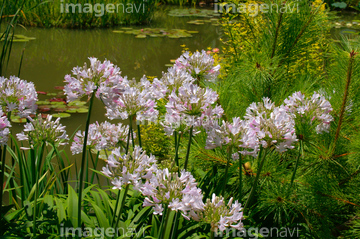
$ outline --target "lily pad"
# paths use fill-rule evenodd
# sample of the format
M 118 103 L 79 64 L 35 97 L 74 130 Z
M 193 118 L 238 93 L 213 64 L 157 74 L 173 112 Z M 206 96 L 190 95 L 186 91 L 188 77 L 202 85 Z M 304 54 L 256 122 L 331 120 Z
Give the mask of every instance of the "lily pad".
M 39 105 L 46 105 L 50 104 L 50 101 L 46 100 L 44 101 L 37 101 L 36 104 Z
M 77 109 L 69 109 L 64 112 L 71 113 L 76 113 L 77 111 Z
M 28 37 L 23 35 L 14 34 L 16 35 L 10 35 L 8 36 L 8 40 L 12 40 L 14 42 L 27 42 L 31 40 L 35 40 L 37 38 L 32 37 Z M 0 41 L 4 41 L 5 39 L 5 37 L 4 37 L 0 39 Z M 1 33 L 0 33 L 1 36 L 3 34 Z
M 53 101 L 49 104 L 54 105 L 64 105 L 67 104 L 63 101 Z
M 27 121 L 27 119 L 25 118 L 21 118 L 18 116 L 11 116 L 10 118 L 11 122 L 16 123 L 26 123 Z
M 60 113 L 56 114 L 52 114 L 53 117 L 58 118 L 67 118 L 71 116 L 70 114 L 66 113 Z
M 71 102 L 70 103 L 69 101 L 68 106 L 82 106 L 86 104 L 86 102 L 77 100 Z
M 27 42 L 30 40 L 24 39 L 13 39 L 13 42 Z
M 135 38 L 146 38 L 146 35 L 144 34 L 139 34 L 141 35 L 136 35 Z
M 348 6 L 347 5 L 345 2 L 335 2 L 331 4 L 332 6 L 337 8 L 344 9 Z
M 145 38 L 148 36 L 153 37 L 151 38 L 168 36 L 170 38 L 190 37 L 192 37 L 191 32 L 184 29 L 172 29 L 168 30 L 161 28 L 143 28 L 145 29 L 140 29 L 134 30 L 132 29 L 128 31 L 122 32 L 126 34 L 131 34 L 135 35 L 136 38 Z M 193 31 L 194 33 L 198 33 L 197 31 Z
M 79 113 L 88 113 L 89 110 L 86 108 L 79 108 L 79 110 L 78 108 L 76 112 Z
M 38 107 L 38 111 L 42 113 L 47 112 L 49 112 L 51 109 L 50 105 L 41 105 Z

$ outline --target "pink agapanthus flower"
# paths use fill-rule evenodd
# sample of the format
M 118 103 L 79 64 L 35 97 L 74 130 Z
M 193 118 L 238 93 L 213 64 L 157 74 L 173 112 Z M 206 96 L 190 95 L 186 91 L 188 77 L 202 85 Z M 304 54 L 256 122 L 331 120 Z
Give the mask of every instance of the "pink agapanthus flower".
M 121 77 L 121 73 L 120 68 L 111 63 L 110 61 L 106 60 L 103 62 L 99 61 L 98 59 L 93 57 L 89 57 L 90 63 L 90 67 L 85 63 L 83 67 L 74 67 L 72 71 L 72 75 L 65 75 L 65 82 L 67 83 L 64 88 L 64 92 L 67 97 L 68 102 L 78 99 L 85 95 L 91 95 L 94 91 L 97 97 L 105 102 L 112 99 L 115 95 L 122 91 L 122 85 L 123 77 Z
M 6 113 L 13 112 L 21 117 L 26 117 L 31 114 L 35 114 L 37 107 L 36 103 L 38 99 L 34 84 L 32 82 L 28 82 L 19 78 L 11 75 L 9 79 L 4 77 L 0 77 L 0 103 L 2 110 Z
M 0 109 L 0 145 L 3 146 L 7 144 L 10 132 L 10 129 L 11 125 L 6 115 L 5 116 L 1 108 Z

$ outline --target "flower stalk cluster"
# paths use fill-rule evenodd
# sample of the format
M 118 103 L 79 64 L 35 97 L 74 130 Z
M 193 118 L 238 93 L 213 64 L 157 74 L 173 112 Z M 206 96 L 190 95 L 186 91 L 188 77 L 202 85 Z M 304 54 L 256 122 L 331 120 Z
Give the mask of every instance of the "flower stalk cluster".
M 9 79 L 4 77 L 0 77 L 0 104 L 2 111 L 6 113 L 13 112 L 21 117 L 26 117 L 31 114 L 35 114 L 37 108 L 36 101 L 38 100 L 37 95 L 34 84 L 32 82 L 28 82 L 19 78 L 11 75 Z
M 145 198 L 143 206 L 152 206 L 154 209 L 154 214 L 158 214 L 162 215 L 163 209 L 164 211 L 163 205 L 167 206 L 173 210 L 180 210 L 186 218 L 189 214 L 195 216 L 197 211 L 201 209 L 202 197 L 201 190 L 198 188 L 194 178 L 190 173 L 183 170 L 179 176 L 177 172 L 170 172 L 167 168 L 165 169 L 155 171 L 153 176 L 145 183 L 141 189 L 141 191 Z
M 133 152 L 126 154 L 122 154 L 120 148 L 114 149 L 108 158 L 106 167 L 103 167 L 102 173 L 113 180 L 110 182 L 114 185 L 113 189 L 121 189 L 125 186 L 129 184 L 133 185 L 133 189 L 138 190 L 143 186 L 143 180 L 152 178 L 152 173 L 157 170 L 157 166 L 155 158 L 153 155 L 148 156 L 139 146 L 135 146 Z
M 298 124 L 308 124 L 315 128 L 316 133 L 320 134 L 324 132 L 329 132 L 330 127 L 330 123 L 334 120 L 330 113 L 333 110 L 329 101 L 322 95 L 316 92 L 310 98 L 306 98 L 305 95 L 300 92 L 296 92 L 284 100 L 285 107 L 288 112 L 291 113 L 296 120 Z
M 156 108 L 155 96 L 156 95 L 152 94 L 150 82 L 144 77 L 140 80 L 140 84 L 136 83 L 133 81 L 123 81 L 122 88 L 123 86 L 123 91 L 111 100 L 106 106 L 107 111 L 106 116 L 110 119 L 126 119 L 136 117 L 136 120 L 141 121 L 149 120 L 150 121 L 156 121 L 158 115 L 158 111 Z
M 99 124 L 98 122 L 89 125 L 89 136 L 87 140 L 87 149 L 91 150 L 94 149 L 99 151 L 105 149 L 110 150 L 118 146 L 122 143 L 126 142 L 129 131 L 129 126 L 125 126 L 119 122 L 117 125 L 110 123 L 106 121 Z M 79 130 L 74 137 L 74 141 L 71 146 L 71 150 L 73 155 L 82 153 L 82 149 L 84 141 L 85 132 Z
M 214 82 L 217 78 L 220 72 L 220 65 L 214 66 L 214 58 L 204 50 L 200 51 L 202 52 L 197 51 L 191 54 L 188 52 L 186 52 L 182 55 L 175 61 L 175 65 L 177 68 L 190 73 L 192 77 L 198 81 L 203 80 Z
M 10 130 L 11 124 L 8 119 L 6 115 L 5 116 L 1 108 L 0 109 L 0 146 L 3 146 L 7 144 L 10 133 Z
M 292 144 L 297 141 L 295 131 L 295 122 L 293 118 L 286 110 L 284 106 L 277 107 L 271 102 L 269 98 L 263 98 L 263 102 L 257 103 L 253 103 L 247 108 L 245 118 L 249 123 L 249 128 L 248 135 L 255 136 L 256 142 L 252 142 L 253 147 L 252 148 L 255 152 L 259 149 L 260 143 L 263 148 L 269 148 L 273 145 L 279 153 L 295 147 Z
M 98 59 L 93 57 L 89 57 L 90 63 L 90 67 L 85 63 L 83 67 L 74 67 L 72 71 L 72 75 L 65 75 L 65 82 L 67 83 L 64 88 L 64 92 L 67 97 L 68 102 L 78 99 L 85 95 L 91 96 L 94 91 L 97 97 L 105 101 L 112 98 L 121 91 L 123 78 L 121 77 L 121 73 L 120 68 L 112 64 L 110 61 L 106 60 L 103 62 L 99 61 Z
M 167 133 L 171 135 L 175 131 L 179 132 L 188 130 L 191 127 L 199 127 L 204 126 L 206 127 L 208 122 L 212 122 L 212 120 L 220 118 L 223 113 L 223 109 L 219 106 L 213 107 L 212 105 L 217 101 L 218 97 L 217 93 L 209 88 L 205 89 L 191 83 L 184 83 L 178 90 L 177 94 L 174 90 L 169 96 L 169 101 L 166 105 L 167 110 L 163 124 L 164 128 Z
M 243 218 L 243 213 L 241 205 L 237 200 L 233 203 L 233 198 L 231 198 L 226 206 L 224 197 L 219 197 L 212 193 L 212 199 L 207 199 L 200 214 L 198 218 L 194 218 L 194 220 L 203 222 L 211 225 L 211 232 L 217 232 L 218 230 L 223 231 L 229 227 L 234 228 L 241 231 L 244 227 L 242 222 Z
M 60 118 L 58 118 L 54 121 L 52 121 L 52 116 L 48 114 L 45 120 L 42 117 L 40 113 L 37 118 L 33 119 L 30 117 L 28 117 L 29 122 L 25 124 L 23 132 L 16 134 L 19 141 L 23 141 L 25 140 L 30 141 L 31 148 L 40 144 L 43 143 L 49 144 L 53 146 L 62 145 L 66 145 L 69 139 L 65 129 L 66 127 L 60 124 Z

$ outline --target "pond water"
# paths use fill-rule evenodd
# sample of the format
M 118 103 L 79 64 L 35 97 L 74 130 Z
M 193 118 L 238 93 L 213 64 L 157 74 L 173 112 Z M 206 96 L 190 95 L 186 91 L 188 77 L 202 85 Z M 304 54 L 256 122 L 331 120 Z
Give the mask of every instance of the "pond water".
M 71 73 L 72 68 L 76 66 L 82 66 L 90 56 L 99 58 L 101 60 L 108 59 L 120 68 L 123 76 L 133 77 L 140 79 L 144 74 L 148 76 L 161 76 L 163 71 L 167 70 L 166 64 L 171 64 L 170 59 L 175 59 L 181 55 L 182 47 L 179 45 L 185 45 L 192 51 L 204 49 L 208 47 L 221 48 L 221 28 L 208 23 L 201 25 L 193 25 L 186 22 L 201 18 L 195 17 L 175 17 L 167 15 L 171 8 L 166 7 L 156 13 L 151 24 L 147 26 L 131 26 L 135 29 L 151 28 L 184 29 L 199 32 L 192 34 L 192 37 L 174 39 L 166 37 L 148 37 L 144 39 L 135 38 L 135 35 L 114 33 L 113 31 L 123 29 L 119 27 L 106 29 L 93 29 L 89 30 L 26 28 L 16 27 L 16 33 L 37 39 L 26 43 L 17 42 L 13 44 L 12 55 L 6 75 L 17 75 L 22 51 L 25 48 L 20 78 L 34 82 L 38 91 L 55 92 L 54 86 L 64 86 L 64 76 Z M 62 123 L 67 126 L 69 135 L 80 125 L 84 126 L 87 114 L 73 114 L 70 118 L 63 119 Z M 91 122 L 106 120 L 104 108 L 100 102 L 96 102 L 92 116 Z

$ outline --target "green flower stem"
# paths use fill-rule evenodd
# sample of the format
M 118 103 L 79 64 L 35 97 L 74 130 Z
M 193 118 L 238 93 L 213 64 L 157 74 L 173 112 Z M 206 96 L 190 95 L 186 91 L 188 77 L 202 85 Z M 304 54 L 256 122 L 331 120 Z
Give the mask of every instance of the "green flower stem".
M 138 136 L 139 146 L 142 147 L 141 136 L 141 129 L 139 123 L 137 126 Z
M 261 160 L 257 171 L 256 177 L 251 190 L 249 197 L 246 202 L 245 206 L 244 207 L 244 213 L 246 209 L 247 210 L 253 197 L 256 190 L 257 186 L 261 171 L 262 171 L 262 167 L 263 167 L 266 155 L 266 150 L 264 153 L 264 150 L 262 146 L 260 146 L 260 151 L 259 153 L 258 160 Z
M 20 189 L 21 193 L 21 205 L 22 209 L 24 207 L 25 195 L 25 191 L 24 186 L 25 188 L 24 181 L 24 174 L 23 157 L 21 157 L 21 153 L 19 151 L 17 146 L 17 150 L 19 162 L 20 179 L 20 183 L 21 187 Z M 0 150 L 0 154 L 1 156 L 1 152 Z M 25 161 L 24 164 L 26 165 Z M 1 200 L 2 202 L 2 197 Z M 1 214 L 0 216 L 1 218 Z
M 126 150 L 126 154 L 128 154 L 129 149 L 130 145 L 130 136 L 131 138 L 133 134 L 132 133 L 132 117 L 129 117 L 130 122 L 129 123 L 129 128 L 127 140 Z M 115 206 L 114 215 L 112 221 L 112 227 L 114 227 L 114 226 L 116 215 L 117 210 L 118 206 L 121 193 L 121 190 L 118 190 L 118 192 Z
M 181 136 L 179 133 L 179 136 L 177 131 L 174 132 L 175 144 L 175 163 L 177 167 L 178 174 L 180 175 L 180 170 L 179 165 L 178 154 L 180 143 Z
M 88 151 L 87 149 L 85 164 L 86 162 L 86 167 L 84 168 L 88 169 L 89 167 L 89 154 L 91 154 L 90 148 Z M 84 190 L 88 185 L 89 179 L 89 175 L 88 170 L 86 170 L 85 175 Z
M 35 171 L 36 183 L 35 195 L 34 204 L 33 221 L 33 236 L 35 239 L 36 233 L 36 225 L 37 207 L 37 202 L 39 194 L 39 175 L 41 172 L 41 167 L 43 154 L 45 147 L 46 143 L 44 142 L 42 142 L 41 150 L 39 155 L 38 164 L 38 169 L 39 170 Z
M 241 201 L 242 197 L 242 154 L 239 154 L 239 201 Z
M 124 207 L 126 199 L 130 184 L 127 184 L 125 188 L 124 195 L 123 195 L 121 204 L 118 215 L 116 225 L 115 223 L 115 227 L 117 227 L 119 223 L 122 211 Z M 116 214 L 116 211 L 115 212 Z
M 32 172 L 36 172 L 36 163 L 35 152 L 33 148 L 31 148 L 30 151 L 31 162 Z M 33 186 L 36 182 L 36 174 L 34 173 L 31 174 L 32 178 L 32 184 Z
M 228 171 L 230 163 L 232 151 L 232 146 L 229 146 L 228 149 L 227 162 L 225 170 L 225 178 L 222 192 L 222 196 L 224 196 L 227 183 L 228 179 Z
M 160 232 L 159 239 L 163 239 L 165 238 L 167 223 L 168 225 L 169 216 L 171 211 L 168 207 L 168 205 L 165 205 L 165 210 L 164 208 L 165 212 L 166 210 L 165 215 L 163 213 L 163 219 L 165 220 L 162 220 L 160 228 Z
M 128 134 L 126 148 L 126 155 L 128 152 L 130 141 L 130 139 L 131 135 L 130 137 L 131 133 L 131 125 L 130 127 L 131 123 L 131 118 L 130 121 Z
M 62 181 L 63 185 L 63 190 L 64 194 L 67 194 L 67 180 L 69 177 L 69 175 L 70 169 L 66 170 L 68 171 L 63 171 L 64 168 L 65 170 L 65 165 L 56 146 L 54 144 L 53 146 L 54 150 L 57 156 L 58 161 L 62 168 L 61 169 L 61 175 L 63 175 L 62 177 L 63 183 Z
M 293 173 L 289 187 L 288 192 L 288 196 L 290 193 L 291 189 L 293 185 L 294 180 L 296 175 L 296 173 L 300 159 L 303 155 L 303 142 L 304 141 L 300 140 L 299 148 L 299 152 L 296 162 Z
M 192 138 L 193 132 L 193 126 L 191 126 L 190 130 L 190 134 L 188 143 L 186 156 L 185 161 L 184 168 L 186 171 L 188 163 L 188 162 L 190 151 Z
M 133 121 L 133 116 L 130 116 L 129 133 L 129 135 L 127 141 L 126 150 L 126 154 L 128 154 L 129 150 L 129 144 L 130 138 L 131 136 L 132 146 L 133 144 L 133 149 L 135 148 L 135 144 L 133 131 L 132 127 Z M 115 226 L 116 228 L 119 223 L 121 214 L 121 212 L 124 206 L 128 190 L 129 190 L 129 184 L 127 184 L 125 188 L 124 196 L 123 196 L 120 207 L 116 222 Z M 115 214 L 113 220 L 114 220 L 116 216 L 116 212 L 119 201 L 121 191 L 119 189 L 118 196 L 118 197 L 116 201 L 115 212 L 114 212 Z M 140 128 L 138 124 L 138 129 L 139 137 L 140 137 Z M 141 145 L 141 139 L 139 138 L 140 143 Z
M 97 169 L 97 166 L 99 158 L 100 151 L 98 151 L 94 162 L 93 157 L 91 153 L 90 152 L 90 157 L 92 161 L 93 165 L 93 168 L 96 169 Z M 100 186 L 100 182 L 99 175 L 97 173 L 93 172 L 92 174 L 90 183 L 93 184 L 94 178 L 96 176 L 99 186 Z
M 174 131 L 174 141 L 175 151 L 175 155 L 174 159 L 176 166 L 178 166 L 177 157 L 176 159 L 177 155 L 177 131 Z
M 4 145 L 3 150 L 0 146 L 0 152 L 1 162 L 2 166 L 1 164 L 0 185 L 0 193 L 1 191 L 0 197 L 1 201 L 0 206 L 0 218 L 2 218 L 2 209 L 3 197 L 3 193 L 4 187 L 3 189 L 4 179 L 4 174 L 6 159 L 6 145 Z
M 119 192 L 121 192 L 119 189 L 117 196 L 116 202 L 115 204 L 115 208 L 113 216 L 111 226 L 112 224 L 112 228 L 114 228 L 114 226 L 116 215 L 117 210 L 118 206 L 121 193 Z
M 177 211 L 175 215 L 175 221 L 173 225 L 171 236 L 170 238 L 172 239 L 176 239 L 176 238 L 178 234 L 178 230 L 179 220 L 180 212 Z
M 133 127 L 132 123 L 133 125 L 133 116 L 130 116 L 130 127 L 129 125 L 131 134 L 132 146 L 134 150 L 135 146 L 135 142 L 134 139 L 133 130 L 132 125 Z
M 210 239 L 214 239 L 214 235 L 216 233 L 210 230 Z
M 83 188 L 84 172 L 85 160 L 87 151 L 86 149 L 87 145 L 88 133 L 89 129 L 90 119 L 93 103 L 95 97 L 95 93 L 93 92 L 90 99 L 89 108 L 85 129 L 85 133 L 83 146 L 82 155 L 81 165 L 80 174 L 79 192 L 78 203 L 78 221 L 77 225 L 72 225 L 75 227 L 79 227 L 81 224 L 81 212 L 82 192 Z

